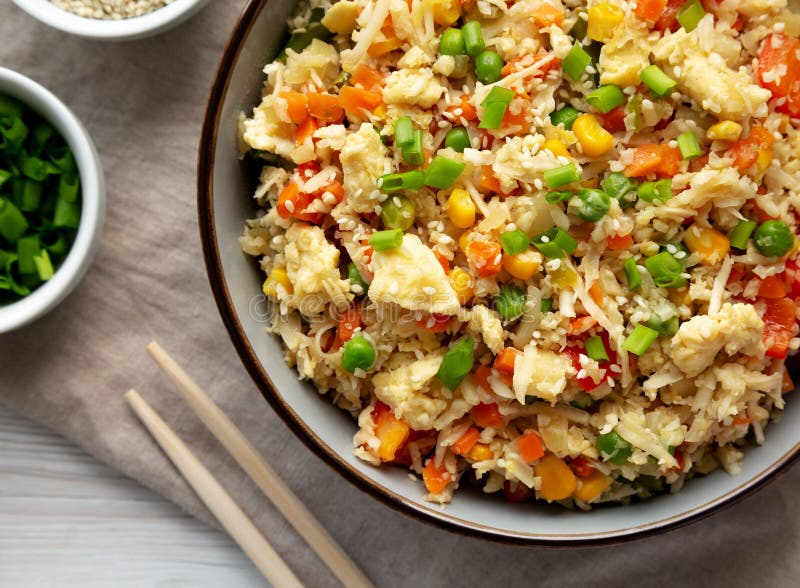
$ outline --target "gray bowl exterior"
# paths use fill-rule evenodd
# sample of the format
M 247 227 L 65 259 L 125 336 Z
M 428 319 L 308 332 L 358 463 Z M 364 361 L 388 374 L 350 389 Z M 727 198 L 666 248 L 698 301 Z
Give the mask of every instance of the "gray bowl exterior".
M 426 491 L 421 481 L 411 481 L 403 468 L 370 466 L 354 457 L 352 439 L 357 427 L 352 419 L 318 394 L 312 385 L 299 381 L 295 372 L 284 364 L 281 342 L 274 336 L 265 334 L 267 304 L 260 292 L 263 279 L 254 260 L 241 252 L 237 240 L 245 220 L 254 214 L 251 173 L 237 155 L 237 120 L 241 111 L 247 112 L 258 103 L 264 80 L 262 69 L 278 51 L 285 35 L 285 22 L 295 6 L 292 0 L 252 0 L 246 7 L 221 63 L 209 103 L 201 148 L 198 174 L 200 226 L 211 284 L 224 320 L 240 356 L 266 398 L 298 436 L 322 458 L 359 487 L 404 512 L 451 529 L 503 541 L 557 545 L 617 541 L 657 533 L 704 517 L 755 489 L 787 468 L 800 455 L 800 407 L 791 398 L 779 422 L 769 425 L 764 446 L 746 448 L 742 474 L 733 477 L 721 471 L 691 479 L 680 492 L 625 506 L 604 506 L 588 512 L 573 512 L 551 504 L 514 504 L 473 491 L 457 492 L 452 503 L 443 509 L 422 499 Z

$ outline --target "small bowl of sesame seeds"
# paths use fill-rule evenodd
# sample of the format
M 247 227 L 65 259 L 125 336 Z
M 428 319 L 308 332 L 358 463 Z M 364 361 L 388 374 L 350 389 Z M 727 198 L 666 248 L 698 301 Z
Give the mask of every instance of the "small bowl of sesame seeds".
M 164 31 L 186 20 L 200 10 L 209 0 L 13 0 L 20 8 L 35 18 L 48 25 L 65 32 L 92 39 L 116 41 L 129 40 L 151 36 Z

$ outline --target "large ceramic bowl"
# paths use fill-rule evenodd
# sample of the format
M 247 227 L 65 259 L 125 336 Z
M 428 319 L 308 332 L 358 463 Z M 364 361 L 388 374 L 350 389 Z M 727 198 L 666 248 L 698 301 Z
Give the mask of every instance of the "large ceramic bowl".
M 734 478 L 722 472 L 690 480 L 681 492 L 626 506 L 601 507 L 588 512 L 572 512 L 551 504 L 514 504 L 478 492 L 460 491 L 445 510 L 423 500 L 423 484 L 410 481 L 404 468 L 375 468 L 353 457 L 352 438 L 356 427 L 350 416 L 338 410 L 284 364 L 281 344 L 277 338 L 264 333 L 265 299 L 259 296 L 262 278 L 255 262 L 241 252 L 237 241 L 244 220 L 253 216 L 252 173 L 238 157 L 236 132 L 239 113 L 258 104 L 263 83 L 262 67 L 278 52 L 285 35 L 284 23 L 294 7 L 294 0 L 250 0 L 225 50 L 210 97 L 199 154 L 198 197 L 200 227 L 210 281 L 221 314 L 243 363 L 270 404 L 303 441 L 325 461 L 360 488 L 401 511 L 453 530 L 506 541 L 553 544 L 577 544 L 621 540 L 656 533 L 708 516 L 758 488 L 794 463 L 800 454 L 800 404 L 792 397 L 781 421 L 768 427 L 766 445 L 747 449 L 742 473 Z

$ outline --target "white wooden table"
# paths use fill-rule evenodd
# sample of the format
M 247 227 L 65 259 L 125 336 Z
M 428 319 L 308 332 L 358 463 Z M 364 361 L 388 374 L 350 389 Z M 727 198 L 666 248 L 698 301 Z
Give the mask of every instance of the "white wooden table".
M 0 407 L 0 588 L 83 588 L 212 587 L 227 586 L 246 588 L 266 585 L 248 560 L 226 536 L 185 515 L 178 508 L 98 462 L 61 438 Z

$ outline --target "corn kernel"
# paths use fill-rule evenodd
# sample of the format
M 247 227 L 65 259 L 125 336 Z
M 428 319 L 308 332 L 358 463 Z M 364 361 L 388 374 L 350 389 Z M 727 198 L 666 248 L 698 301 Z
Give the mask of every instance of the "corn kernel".
M 455 188 L 452 192 L 447 201 L 447 214 L 453 224 L 458 228 L 466 228 L 470 227 L 475 223 L 476 211 L 476 207 L 469 194 L 466 190 L 459 188 Z
M 549 139 L 543 144 L 543 148 L 549 151 L 554 155 L 560 157 L 571 157 L 566 147 L 562 141 L 558 139 Z
M 773 153 L 771 148 L 767 148 L 759 151 L 756 162 L 758 172 L 763 173 L 770 167 L 773 157 Z
M 433 0 L 433 5 L 432 9 L 434 21 L 440 25 L 449 26 L 455 23 L 461 17 L 461 2 L 458 0 Z
M 586 502 L 590 502 L 602 494 L 609 486 L 611 482 L 611 478 L 598 471 L 594 471 L 591 475 L 581 480 L 579 486 L 575 492 L 575 497 Z
M 741 125 L 733 121 L 722 121 L 713 125 L 708 129 L 706 134 L 708 139 L 715 140 L 720 140 L 733 142 L 738 140 L 741 136 L 743 129 Z
M 669 289 L 668 293 L 668 297 L 670 301 L 679 306 L 683 306 L 683 305 L 691 307 L 693 300 L 689 293 L 689 287 L 679 288 Z
M 576 488 L 577 484 L 577 480 L 575 475 L 563 459 L 559 458 L 553 454 L 548 453 L 534 465 L 534 471 L 535 475 L 541 478 L 541 485 L 539 489 L 539 495 L 546 500 L 551 501 L 563 500 L 572 495 Z
M 467 247 L 471 239 L 472 231 L 467 230 L 462 233 L 459 237 L 458 242 L 460 250 L 464 253 L 466 253 Z
M 494 455 L 489 446 L 481 443 L 478 443 L 469 451 L 468 456 L 469 458 L 475 461 L 483 461 L 487 460 L 492 459 Z
M 614 139 L 612 135 L 601 126 L 597 118 L 591 114 L 582 114 L 574 121 L 572 130 L 581 146 L 583 150 L 583 153 L 591 157 L 598 157 L 603 155 L 610 151 L 614 145 Z
M 578 276 L 574 269 L 563 264 L 553 271 L 548 270 L 548 274 L 550 277 L 553 285 L 559 288 L 568 288 L 576 285 Z
M 603 42 L 609 41 L 615 29 L 624 19 L 624 13 L 622 9 L 617 6 L 607 3 L 602 3 L 592 7 L 588 11 L 588 25 L 587 32 L 589 37 L 593 40 Z
M 448 277 L 451 285 L 455 291 L 461 305 L 466 305 L 472 299 L 474 292 L 475 280 L 468 272 L 459 267 L 453 268 Z
M 264 294 L 268 296 L 275 297 L 279 297 L 279 287 L 282 287 L 286 293 L 293 293 L 293 287 L 289 279 L 285 267 L 275 266 L 272 270 L 270 274 L 264 282 L 262 288 Z
M 700 255 L 700 263 L 704 265 L 713 265 L 721 261 L 727 254 L 730 248 L 730 243 L 728 237 L 716 230 L 709 227 L 704 227 L 694 224 L 689 227 L 684 236 L 684 242 L 692 253 L 696 253 Z
M 503 255 L 502 260 L 502 267 L 510 274 L 514 277 L 521 280 L 530 280 L 540 268 L 542 261 L 542 257 L 540 253 L 532 250 L 528 250 L 518 254 L 512 255 Z

